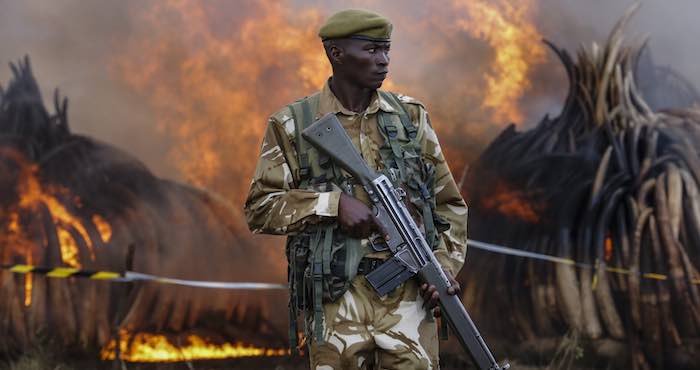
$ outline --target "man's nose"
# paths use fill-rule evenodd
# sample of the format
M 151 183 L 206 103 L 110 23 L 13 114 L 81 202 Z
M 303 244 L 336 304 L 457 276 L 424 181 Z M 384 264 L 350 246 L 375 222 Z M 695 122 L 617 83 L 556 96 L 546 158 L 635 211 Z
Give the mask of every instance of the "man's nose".
M 380 65 L 385 66 L 389 64 L 389 59 L 390 61 L 389 54 L 385 52 L 381 52 L 378 57 L 377 59 L 377 63 Z

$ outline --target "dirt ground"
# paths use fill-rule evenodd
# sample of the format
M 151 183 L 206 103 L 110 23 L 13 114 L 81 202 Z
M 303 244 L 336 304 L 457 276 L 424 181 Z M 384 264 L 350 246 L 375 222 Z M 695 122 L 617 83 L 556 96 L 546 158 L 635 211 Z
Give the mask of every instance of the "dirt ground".
M 99 361 L 92 359 L 60 358 L 46 353 L 39 352 L 23 355 L 13 360 L 5 359 L 0 366 L 0 370 L 225 370 L 247 370 L 251 369 L 260 370 L 308 370 L 308 359 L 304 357 L 260 357 L 213 361 L 201 361 L 170 363 L 123 363 L 107 361 Z M 463 370 L 476 369 L 465 355 L 443 354 L 441 358 L 441 370 Z M 569 366 L 565 368 L 557 367 L 547 367 L 546 364 L 536 365 L 525 365 L 516 360 L 509 360 L 512 369 L 529 370 L 591 370 L 595 368 L 585 367 Z M 594 369 L 615 369 L 614 367 L 602 366 Z
M 85 348 L 72 353 L 65 349 L 57 349 L 50 346 L 36 347 L 27 353 L 17 354 L 11 358 L 0 357 L 0 370 L 225 370 L 308 370 L 308 358 L 304 356 L 254 357 L 234 359 L 169 363 L 129 363 L 97 360 L 96 356 L 86 355 Z M 496 340 L 489 341 L 489 345 L 499 362 L 506 360 L 510 363 L 511 369 L 532 370 L 608 370 L 626 369 L 626 362 L 620 351 L 615 351 L 619 354 L 613 357 L 596 355 L 592 347 L 585 342 L 569 336 L 506 344 Z M 463 370 L 476 369 L 455 338 L 451 336 L 448 341 L 441 343 L 441 355 L 440 362 L 442 370 Z

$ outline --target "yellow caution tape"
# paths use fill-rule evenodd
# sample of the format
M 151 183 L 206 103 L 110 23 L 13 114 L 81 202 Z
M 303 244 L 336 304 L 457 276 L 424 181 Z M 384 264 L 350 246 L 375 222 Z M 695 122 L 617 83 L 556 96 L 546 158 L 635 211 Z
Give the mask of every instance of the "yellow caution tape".
M 110 280 L 120 278 L 121 276 L 119 273 L 106 271 L 100 271 L 90 276 L 90 279 L 105 280 Z
M 96 271 L 84 270 L 68 267 L 62 267 L 48 268 L 22 264 L 8 265 L 0 264 L 0 269 L 4 269 L 14 273 L 18 273 L 22 274 L 33 273 L 53 278 L 81 278 L 117 282 L 150 281 L 165 284 L 196 287 L 207 288 L 256 290 L 277 289 L 288 289 L 287 284 L 282 284 L 251 282 L 231 282 L 209 281 L 189 280 L 163 277 L 147 274 L 128 271 L 122 273 L 110 271 Z
M 34 267 L 33 266 L 25 265 L 13 265 L 9 270 L 16 273 L 27 273 L 32 271 Z
M 654 273 L 643 273 L 642 276 L 649 279 L 662 280 L 667 280 L 667 276 L 665 275 Z
M 596 270 L 600 268 L 599 264 L 593 265 L 584 263 L 580 263 L 569 259 L 523 250 L 507 247 L 500 245 L 494 244 L 468 239 L 467 244 L 478 249 L 496 253 L 526 258 L 528 258 L 569 265 L 575 265 L 576 267 Z M 669 279 L 667 275 L 655 273 L 642 273 L 634 272 L 627 268 L 612 266 L 605 266 L 604 269 L 609 272 L 629 275 L 636 274 L 644 278 L 662 281 Z M 598 277 L 595 273 L 592 279 L 592 288 L 594 291 L 598 283 Z M 700 285 L 700 279 L 691 279 L 690 282 L 695 285 Z
M 50 271 L 46 273 L 46 276 L 52 277 L 65 278 L 69 277 L 79 271 L 78 269 L 72 268 L 66 268 L 58 267 L 60 268 L 55 268 Z
M 159 283 L 194 287 L 228 289 L 287 289 L 288 285 L 282 284 L 251 282 L 230 282 L 210 281 L 188 280 L 164 277 L 130 271 L 126 271 L 122 273 L 110 271 L 95 271 L 83 270 L 67 267 L 46 268 L 22 264 L 6 265 L 0 263 L 0 269 L 8 270 L 14 273 L 34 273 L 54 278 L 67 278 L 74 277 L 117 282 L 149 281 Z M 644 278 L 660 281 L 668 280 L 668 276 L 663 274 L 649 272 L 641 273 L 622 267 L 601 265 L 593 265 L 577 262 L 571 259 L 554 256 L 472 240 L 468 240 L 468 245 L 491 252 L 520 257 L 535 259 L 578 267 L 596 270 L 601 267 L 607 272 L 630 275 L 637 275 Z M 593 275 L 592 288 L 595 289 L 598 284 L 598 278 L 597 273 Z M 689 281 L 695 285 L 700 285 L 700 279 L 694 278 Z

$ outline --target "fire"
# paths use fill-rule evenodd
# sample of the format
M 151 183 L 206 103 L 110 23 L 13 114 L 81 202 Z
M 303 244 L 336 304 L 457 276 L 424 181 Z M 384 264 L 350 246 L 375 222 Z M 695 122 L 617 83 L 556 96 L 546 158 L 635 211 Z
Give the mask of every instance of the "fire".
M 316 34 L 321 18 L 316 10 L 292 11 L 275 1 L 252 2 L 237 9 L 238 14 L 255 13 L 221 27 L 221 19 L 215 19 L 217 12 L 204 2 L 192 0 L 154 2 L 145 9 L 139 9 L 135 16 L 144 20 L 150 31 L 147 37 L 126 46 L 125 53 L 116 58 L 114 71 L 127 85 L 144 94 L 155 111 L 159 129 L 173 138 L 175 142 L 168 156 L 188 182 L 214 190 L 235 201 L 243 201 L 249 183 L 238 179 L 251 177 L 255 163 L 251 154 L 257 152 L 260 138 L 264 132 L 268 115 L 290 101 L 290 97 L 305 95 L 321 87 L 331 72 Z
M 604 259 L 606 262 L 610 261 L 612 257 L 613 247 L 613 243 L 612 239 L 610 235 L 608 235 L 605 240 L 604 249 Z
M 530 201 L 525 193 L 521 190 L 512 189 L 511 187 L 500 182 L 496 187 L 494 194 L 490 197 L 480 200 L 482 207 L 495 210 L 502 214 L 517 218 L 530 223 L 538 223 L 540 220 L 540 214 L 544 206 L 535 204 Z
M 493 110 L 492 119 L 497 122 L 507 121 L 516 123 L 522 122 L 524 117 L 518 106 L 518 101 L 531 86 L 528 76 L 532 66 L 545 61 L 545 50 L 541 42 L 542 37 L 528 17 L 534 1 L 528 0 L 514 2 L 505 0 L 454 0 L 454 8 L 467 10 L 467 18 L 458 19 L 456 25 L 474 37 L 485 40 L 493 48 L 495 55 L 494 60 L 486 77 L 487 86 L 482 103 L 482 108 Z
M 268 115 L 293 100 L 320 89 L 331 71 L 316 33 L 321 22 L 332 10 L 324 5 L 271 0 L 246 3 L 235 8 L 224 2 L 212 4 L 193 0 L 171 0 L 160 2 L 147 2 L 132 6 L 133 15 L 140 25 L 139 36 L 126 41 L 116 49 L 112 64 L 113 76 L 146 100 L 154 113 L 159 130 L 173 140 L 168 156 L 182 177 L 189 183 L 215 191 L 237 205 L 244 200 L 256 159 L 250 155 L 257 152 Z M 450 91 L 456 93 L 447 107 L 438 103 L 446 98 L 444 88 L 435 96 L 426 96 L 425 81 L 408 79 L 404 84 L 387 81 L 382 88 L 410 92 L 429 103 L 436 101 L 433 117 L 442 117 L 441 121 L 463 119 L 466 113 L 456 108 L 476 95 L 484 115 L 478 114 L 479 125 L 507 121 L 524 121 L 518 102 L 530 85 L 529 77 L 535 64 L 545 61 L 545 53 L 540 34 L 530 19 L 534 6 L 532 0 L 519 2 L 479 0 L 475 1 L 455 0 L 448 5 L 426 5 L 449 9 L 443 20 L 431 19 L 426 24 L 442 22 L 449 24 L 449 32 L 459 32 L 487 42 L 493 50 L 493 59 L 483 80 L 484 88 L 464 84 L 472 79 L 451 81 Z M 440 122 L 442 127 L 464 133 L 463 122 Z M 427 26 L 406 23 L 399 26 L 410 34 L 412 28 Z M 407 22 L 402 14 L 395 14 L 396 22 Z M 421 48 L 410 53 L 435 52 Z M 475 66 L 461 73 L 482 70 Z M 453 112 L 446 116 L 437 110 Z M 409 67 L 397 65 L 396 70 Z
M 48 209 L 55 228 L 60 248 L 61 261 L 72 268 L 81 268 L 82 264 L 79 260 L 79 247 L 77 237 L 83 240 L 93 261 L 95 259 L 94 244 L 82 220 L 73 214 L 58 198 L 69 199 L 78 208 L 82 207 L 80 198 L 71 195 L 68 189 L 54 184 L 44 184 L 40 182 L 37 165 L 31 163 L 19 153 L 4 152 L 16 161 L 20 169 L 16 189 L 18 201 L 8 213 L 8 222 L 6 226 L 7 235 L 4 236 L 13 248 L 26 253 L 27 263 L 31 263 L 32 257 L 33 244 L 26 236 L 20 218 L 20 211 L 35 212 L 40 205 L 45 205 Z M 93 215 L 92 220 L 105 243 L 111 238 L 111 226 L 100 215 Z M 31 278 L 29 274 L 24 286 L 26 291 L 31 291 Z M 31 295 L 27 294 L 25 300 L 26 305 L 31 304 Z
M 196 335 L 188 335 L 185 343 L 174 344 L 164 335 L 144 333 L 138 333 L 131 337 L 126 331 L 122 331 L 120 342 L 120 359 L 131 362 L 174 362 L 194 360 L 228 359 L 233 358 L 259 356 L 282 356 L 290 354 L 288 349 L 274 349 L 257 347 L 239 342 L 218 344 L 212 343 L 203 338 Z M 101 359 L 106 360 L 113 360 L 116 356 L 115 351 L 116 347 L 115 340 L 111 340 L 101 351 Z
M 39 181 L 37 171 L 37 165 L 25 165 L 20 176 L 17 188 L 20 199 L 18 205 L 20 208 L 33 209 L 42 203 L 48 207 L 54 222 L 57 226 L 56 230 L 60 244 L 60 249 L 62 261 L 71 267 L 80 268 L 81 264 L 78 260 L 78 247 L 76 241 L 70 233 L 68 229 L 73 228 L 83 239 L 90 250 L 93 253 L 91 240 L 85 228 L 79 219 L 71 214 L 62 203 L 58 200 L 54 194 L 66 193 L 66 189 L 60 187 L 48 185 L 45 189 Z
M 106 243 L 110 241 L 112 234 L 112 229 L 110 224 L 104 220 L 104 218 L 98 214 L 94 214 L 92 217 L 93 224 L 95 225 L 100 235 L 103 242 Z
M 33 276 L 30 272 L 24 275 L 25 282 L 24 293 L 25 293 L 24 300 L 24 305 L 27 307 L 31 306 L 32 300 Z M 31 250 L 29 250 L 26 257 L 28 265 L 32 265 L 33 261 L 31 253 Z
M 78 253 L 79 249 L 75 240 L 69 231 L 59 226 L 56 230 L 60 246 L 61 257 L 63 262 L 68 265 L 75 268 L 80 268 L 81 266 Z

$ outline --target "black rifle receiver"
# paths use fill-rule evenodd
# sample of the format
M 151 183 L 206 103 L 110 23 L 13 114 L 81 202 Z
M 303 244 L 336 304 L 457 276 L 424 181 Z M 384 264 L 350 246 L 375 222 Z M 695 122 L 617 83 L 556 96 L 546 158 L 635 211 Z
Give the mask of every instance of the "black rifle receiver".
M 447 319 L 454 333 L 479 369 L 488 370 L 500 370 L 509 368 L 509 364 L 499 365 L 484 341 L 459 298 L 448 294 L 447 290 L 452 285 L 402 200 L 406 195 L 402 188 L 395 188 L 386 176 L 372 171 L 356 149 L 334 113 L 329 113 L 303 131 L 301 136 L 314 147 L 325 154 L 362 184 L 371 199 L 377 218 L 388 232 L 389 236 L 384 249 L 389 249 L 393 256 L 365 277 L 380 296 L 387 294 L 409 278 L 418 275 L 423 282 L 436 286 L 438 293 L 442 316 Z

